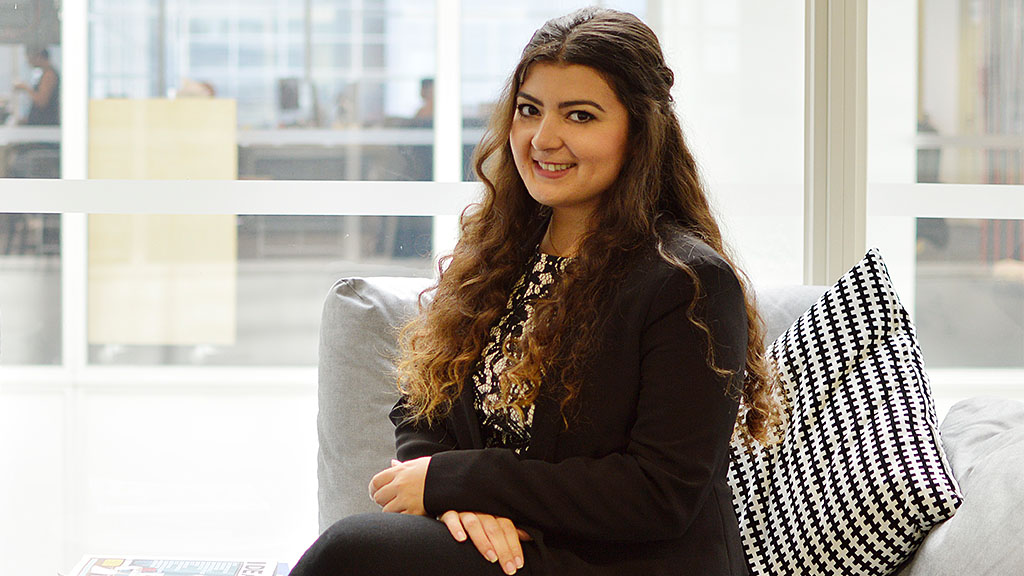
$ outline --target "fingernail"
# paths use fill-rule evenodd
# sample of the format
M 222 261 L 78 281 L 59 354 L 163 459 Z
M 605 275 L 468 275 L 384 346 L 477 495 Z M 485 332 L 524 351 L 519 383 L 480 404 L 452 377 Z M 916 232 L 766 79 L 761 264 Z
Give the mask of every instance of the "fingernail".
M 497 561 L 497 557 L 496 553 L 492 550 L 488 550 L 486 554 L 486 557 L 489 562 L 493 563 Z
M 515 563 L 517 568 L 521 568 L 524 566 L 524 562 L 523 558 L 517 556 L 515 559 Z
M 505 568 L 505 572 L 510 575 L 515 574 L 516 570 L 516 567 L 512 561 L 510 561 L 506 564 Z
M 456 533 L 456 539 L 461 542 L 466 540 L 466 533 L 460 531 Z

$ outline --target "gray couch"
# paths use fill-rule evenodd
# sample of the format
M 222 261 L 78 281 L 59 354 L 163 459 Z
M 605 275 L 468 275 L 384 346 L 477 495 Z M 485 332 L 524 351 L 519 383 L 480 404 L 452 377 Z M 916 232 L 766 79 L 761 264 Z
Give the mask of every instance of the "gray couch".
M 386 415 L 397 399 L 393 375 L 397 329 L 417 311 L 417 295 L 430 284 L 426 278 L 356 278 L 339 280 L 328 293 L 322 315 L 319 365 L 318 466 L 320 531 L 346 515 L 379 510 L 368 496 L 367 485 L 373 474 L 388 466 L 394 452 L 393 429 Z M 955 517 L 934 529 L 902 576 L 1003 574 L 1024 574 L 1024 404 L 1007 399 L 974 398 L 955 404 L 941 425 L 944 448 L 966 499 Z M 791 286 L 758 289 L 759 306 L 766 322 L 769 342 L 787 329 L 824 291 L 825 287 Z

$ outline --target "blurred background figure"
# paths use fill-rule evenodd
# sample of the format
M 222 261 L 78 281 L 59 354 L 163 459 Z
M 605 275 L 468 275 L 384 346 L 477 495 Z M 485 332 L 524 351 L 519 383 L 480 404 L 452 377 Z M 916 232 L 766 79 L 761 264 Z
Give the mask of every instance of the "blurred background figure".
M 50 60 L 49 52 L 43 45 L 31 45 L 26 47 L 26 57 L 33 70 L 33 82 L 31 86 L 22 82 L 14 84 L 14 90 L 27 92 L 31 99 L 31 105 L 28 116 L 23 123 L 27 125 L 60 125 L 60 117 L 59 86 L 60 80 L 59 75 Z
M 190 78 L 183 78 L 180 86 L 175 95 L 176 98 L 212 98 L 216 97 L 216 90 L 211 83 L 203 81 L 197 81 Z
M 420 94 L 422 99 L 422 104 L 414 116 L 415 119 L 425 121 L 424 125 L 428 126 L 432 125 L 434 110 L 434 79 L 429 77 L 421 80 Z

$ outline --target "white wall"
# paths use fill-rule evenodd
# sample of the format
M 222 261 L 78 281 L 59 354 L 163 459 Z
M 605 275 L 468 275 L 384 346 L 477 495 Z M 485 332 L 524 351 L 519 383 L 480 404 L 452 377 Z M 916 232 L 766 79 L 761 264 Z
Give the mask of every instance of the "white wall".
M 30 576 L 52 576 L 55 569 L 68 567 L 63 564 L 62 547 L 65 525 L 64 520 L 67 507 L 63 496 L 67 469 L 65 463 L 67 428 L 67 413 L 64 392 L 58 389 L 34 386 L 30 389 L 0 392 L 0 573 Z
M 7 369 L 0 394 L 0 573 L 36 576 L 66 574 L 83 554 L 142 554 L 166 556 L 267 558 L 292 564 L 317 535 L 315 371 L 307 370 L 308 382 L 255 383 L 215 381 L 195 382 L 134 380 L 122 371 L 115 384 L 91 383 L 75 389 L 43 383 L 15 386 Z

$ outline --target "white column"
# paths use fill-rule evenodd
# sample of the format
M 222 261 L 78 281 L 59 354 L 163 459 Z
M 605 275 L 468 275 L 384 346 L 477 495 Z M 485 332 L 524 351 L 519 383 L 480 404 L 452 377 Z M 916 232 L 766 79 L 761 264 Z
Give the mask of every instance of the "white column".
M 865 252 L 866 196 L 866 46 L 867 0 L 806 0 L 806 79 L 805 261 L 805 283 L 830 284 L 856 263 Z
M 461 0 L 436 0 L 437 35 L 436 40 L 436 59 L 434 121 L 433 178 L 435 182 L 461 182 L 463 173 L 462 160 L 461 61 Z M 454 247 L 458 237 L 457 216 L 435 216 L 433 224 L 433 247 L 435 258 L 450 252 Z

